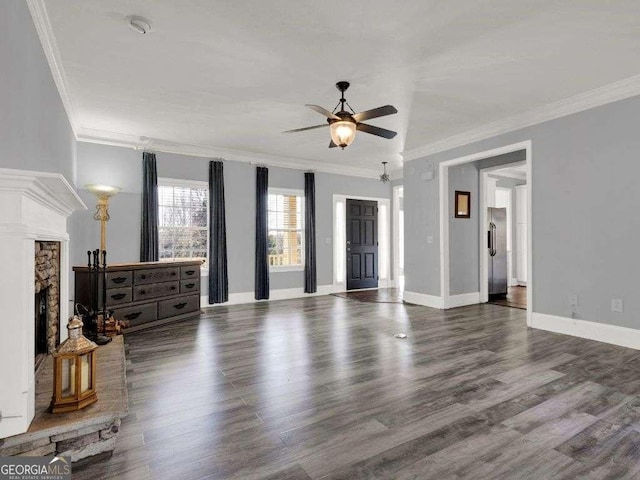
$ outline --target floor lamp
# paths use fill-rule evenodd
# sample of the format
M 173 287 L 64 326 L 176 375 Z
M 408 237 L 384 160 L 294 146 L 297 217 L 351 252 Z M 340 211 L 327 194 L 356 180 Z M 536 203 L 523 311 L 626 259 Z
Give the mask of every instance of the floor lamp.
M 106 260 L 106 225 L 110 218 L 108 208 L 110 198 L 120 192 L 122 188 L 103 185 L 90 184 L 85 186 L 86 189 L 97 197 L 96 211 L 94 215 L 94 219 L 100 222 L 101 227 L 100 246 L 100 250 L 91 251 L 87 252 L 89 256 L 90 283 L 94 295 L 90 309 L 90 316 L 92 320 L 92 326 L 95 325 L 94 340 L 98 345 L 104 345 L 112 340 L 105 335 L 108 316 L 106 305 L 106 271 L 107 267 Z M 99 329 L 99 318 L 100 314 L 99 301 L 99 296 L 100 273 L 102 273 L 102 322 L 103 328 Z M 100 272 L 100 259 L 102 259 L 102 272 Z M 90 260 L 93 253 L 93 262 Z

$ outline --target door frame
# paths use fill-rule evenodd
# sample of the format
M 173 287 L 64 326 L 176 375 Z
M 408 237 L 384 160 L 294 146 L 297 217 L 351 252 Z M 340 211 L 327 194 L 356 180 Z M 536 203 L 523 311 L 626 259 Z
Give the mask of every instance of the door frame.
M 393 187 L 393 243 L 392 260 L 393 272 L 391 285 L 396 288 L 400 288 L 399 280 L 400 278 L 400 235 L 399 222 L 400 200 L 400 191 L 403 190 L 403 185 L 398 185 Z
M 496 187 L 496 193 L 498 190 L 508 193 L 507 225 L 508 224 L 507 230 L 511 235 L 507 242 L 511 244 L 511 250 L 508 250 L 507 258 L 508 264 L 508 273 L 509 275 L 507 283 L 508 287 L 514 286 L 513 281 L 514 275 L 514 261 L 513 257 L 514 241 L 515 234 L 513 226 L 514 221 L 513 206 L 513 197 L 514 193 L 512 188 L 506 187 Z
M 332 220 L 333 234 L 333 262 L 332 266 L 333 288 L 334 292 L 346 292 L 346 199 L 377 201 L 378 205 L 378 288 L 387 288 L 391 286 L 390 275 L 391 257 L 390 246 L 391 213 L 390 206 L 391 202 L 389 198 L 368 197 L 362 196 L 339 194 L 333 194 Z M 338 224 L 339 208 L 343 208 L 339 226 Z
M 532 139 L 496 148 L 483 151 L 445 161 L 439 163 L 440 243 L 440 287 L 442 308 L 446 309 L 451 305 L 450 290 L 450 263 L 449 240 L 449 180 L 448 169 L 453 166 L 459 165 L 518 151 L 524 150 L 527 176 L 527 204 L 527 247 L 528 251 L 527 262 L 527 326 L 531 326 L 531 319 L 533 308 L 533 280 L 534 276 L 532 239 L 533 235 L 532 200 L 533 196 L 532 159 Z M 480 209 L 480 226 L 479 230 L 481 237 L 486 221 L 486 200 L 484 196 L 483 181 L 480 181 L 479 203 Z M 488 292 L 487 261 L 484 272 L 481 259 L 480 272 L 480 303 L 485 302 L 483 292 Z

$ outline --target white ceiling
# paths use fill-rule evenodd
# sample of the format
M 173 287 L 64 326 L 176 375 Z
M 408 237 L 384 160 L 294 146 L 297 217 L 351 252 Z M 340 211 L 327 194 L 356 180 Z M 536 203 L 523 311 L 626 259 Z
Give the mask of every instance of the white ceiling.
M 44 27 L 53 43 L 79 138 L 90 136 L 122 142 L 210 147 L 379 170 L 379 160 L 389 160 L 393 169 L 401 166 L 402 153 L 638 74 L 640 61 L 640 2 L 636 0 L 488 0 L 480 2 L 465 0 L 346 1 L 328 0 L 221 1 L 193 0 L 28 0 L 43 5 L 50 23 Z M 332 110 L 340 96 L 333 85 L 340 79 L 353 83 L 346 97 L 356 112 L 392 103 L 400 113 L 368 123 L 399 131 L 392 141 L 359 133 L 353 145 L 343 151 L 328 148 L 328 128 L 286 135 L 281 131 L 322 123 L 324 118 L 302 106 L 313 102 Z M 147 17 L 154 32 L 141 36 L 128 28 L 124 18 L 132 14 Z

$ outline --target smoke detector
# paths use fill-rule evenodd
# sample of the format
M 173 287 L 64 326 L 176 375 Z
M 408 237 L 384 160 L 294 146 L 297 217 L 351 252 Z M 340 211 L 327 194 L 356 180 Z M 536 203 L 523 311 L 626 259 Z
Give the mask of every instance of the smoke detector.
M 129 27 L 137 33 L 142 34 L 146 34 L 150 32 L 152 28 L 149 21 L 142 17 L 136 16 L 127 17 L 127 22 Z

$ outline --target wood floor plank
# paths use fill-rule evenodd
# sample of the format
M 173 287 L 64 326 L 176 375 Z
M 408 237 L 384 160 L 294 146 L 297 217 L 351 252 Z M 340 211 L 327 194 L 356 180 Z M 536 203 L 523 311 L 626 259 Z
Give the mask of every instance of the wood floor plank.
M 366 478 L 438 480 L 483 479 L 611 479 L 640 477 L 640 352 L 582 339 L 527 328 L 525 311 L 494 305 L 473 305 L 444 311 L 400 303 L 377 303 L 397 294 L 369 292 L 355 299 L 325 296 L 248 305 L 222 306 L 206 310 L 201 317 L 125 335 L 130 413 L 122 423 L 116 450 L 110 458 L 88 463 L 74 471 L 73 479 L 171 479 L 316 480 L 320 478 Z M 401 341 L 392 336 L 401 330 L 409 336 Z

